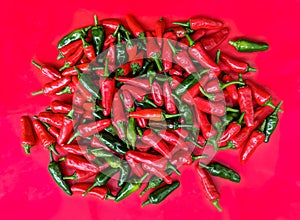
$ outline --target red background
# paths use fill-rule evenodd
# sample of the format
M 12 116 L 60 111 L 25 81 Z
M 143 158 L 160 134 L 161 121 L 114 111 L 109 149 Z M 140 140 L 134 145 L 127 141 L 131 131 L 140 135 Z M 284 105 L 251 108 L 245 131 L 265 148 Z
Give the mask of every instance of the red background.
M 0 56 L 1 73 L 0 118 L 1 145 L 0 162 L 0 219 L 7 219 L 130 219 L 134 217 L 145 219 L 180 219 L 184 218 L 213 219 L 300 219 L 300 210 L 299 134 L 300 92 L 300 35 L 299 28 L 300 1 L 284 0 L 261 1 L 255 0 L 244 2 L 235 0 L 225 1 L 201 1 L 197 0 L 181 1 L 161 1 L 157 0 L 145 1 L 88 1 L 68 0 L 32 1 L 5 1 L 0 10 L 1 27 Z M 242 179 L 240 184 L 215 179 L 221 195 L 220 203 L 224 210 L 220 214 L 204 199 L 197 178 L 191 169 L 182 169 L 181 188 L 160 205 L 140 208 L 141 199 L 136 195 L 118 204 L 111 201 L 100 201 L 77 197 L 68 197 L 55 185 L 47 171 L 48 153 L 40 149 L 32 149 L 32 156 L 26 156 L 19 142 L 20 134 L 19 119 L 22 114 L 36 114 L 49 104 L 49 98 L 42 96 L 32 98 L 29 92 L 40 89 L 41 85 L 36 76 L 37 72 L 30 64 L 31 58 L 36 57 L 43 62 L 54 62 L 56 58 L 55 44 L 59 38 L 79 25 L 88 25 L 92 23 L 94 13 L 98 14 L 99 18 L 122 16 L 127 13 L 133 13 L 145 24 L 162 16 L 166 18 L 187 18 L 191 15 L 202 14 L 224 20 L 234 33 L 268 41 L 270 45 L 270 51 L 251 56 L 255 59 L 255 66 L 259 69 L 257 79 L 261 83 L 269 88 L 280 98 L 284 100 L 284 111 L 279 126 L 269 144 L 263 145 L 245 166 L 239 165 L 236 152 L 231 151 L 220 154 L 219 158 L 240 172 Z

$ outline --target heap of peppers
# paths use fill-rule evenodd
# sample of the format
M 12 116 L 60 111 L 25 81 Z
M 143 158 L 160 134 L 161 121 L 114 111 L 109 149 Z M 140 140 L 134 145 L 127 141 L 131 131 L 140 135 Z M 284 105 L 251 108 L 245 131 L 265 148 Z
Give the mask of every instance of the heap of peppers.
M 21 117 L 21 126 L 22 130 L 21 143 L 27 155 L 38 142 L 50 152 L 49 173 L 62 190 L 69 195 L 77 194 L 94 197 L 102 200 L 109 199 L 119 202 L 144 187 L 140 194 L 142 197 L 148 190 L 152 191 L 141 205 L 156 204 L 161 202 L 180 186 L 180 181 L 173 178 L 180 174 L 180 166 L 191 166 L 199 176 L 204 195 L 218 210 L 222 210 L 219 204 L 220 195 L 213 179 L 217 177 L 238 183 L 242 180 L 238 173 L 221 162 L 207 160 L 210 156 L 203 153 L 205 148 L 213 148 L 215 153 L 225 150 L 239 150 L 241 164 L 247 162 L 256 149 L 264 142 L 268 142 L 278 124 L 282 101 L 275 102 L 271 94 L 253 80 L 248 73 L 257 71 L 247 61 L 223 52 L 221 46 L 227 43 L 240 52 L 255 52 L 268 50 L 269 44 L 262 42 L 254 42 L 244 39 L 228 40 L 230 31 L 221 21 L 201 16 L 193 16 L 185 22 L 176 21 L 169 27 L 163 17 L 159 19 L 153 24 L 154 30 L 146 30 L 134 16 L 130 15 L 125 16 L 126 24 L 117 18 L 108 18 L 100 20 L 94 15 L 94 24 L 73 31 L 62 38 L 57 45 L 60 69 L 35 61 L 31 62 L 47 80 L 42 89 L 31 95 L 44 94 L 53 98 L 49 106 L 43 111 L 33 117 L 25 115 Z M 69 95 L 71 101 L 63 101 L 60 97 Z M 116 175 L 119 177 L 117 183 L 109 180 Z M 133 39 L 139 39 L 138 44 Z

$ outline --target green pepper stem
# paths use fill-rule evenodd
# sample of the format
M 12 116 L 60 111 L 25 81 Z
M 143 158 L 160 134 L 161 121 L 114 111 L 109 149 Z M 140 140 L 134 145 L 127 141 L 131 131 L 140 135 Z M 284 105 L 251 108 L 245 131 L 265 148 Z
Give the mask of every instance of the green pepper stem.
M 53 162 L 54 162 L 54 160 L 51 150 L 50 152 L 50 163 Z
M 218 200 L 214 200 L 216 201 L 212 201 L 212 203 L 218 210 L 218 211 L 222 212 L 222 209 L 218 202 Z
M 228 43 L 234 47 L 238 46 L 236 45 L 238 44 L 234 41 L 230 40 Z
M 245 114 L 245 112 L 243 112 L 239 118 L 237 122 L 239 124 L 241 124 Z
M 252 67 L 248 65 L 247 70 L 247 72 L 256 72 L 257 70 L 257 69 Z
M 178 55 L 177 54 L 180 50 L 175 48 L 175 47 L 171 42 L 169 39 L 167 41 L 172 51 L 173 55 L 174 56 Z
M 168 119 L 169 118 L 179 117 L 183 115 L 181 114 L 164 114 L 166 113 L 163 114 L 164 118 Z
M 209 170 L 211 168 L 205 164 L 201 162 L 199 162 L 199 166 L 203 167 L 204 168 Z
M 32 92 L 31 95 L 34 96 L 38 95 L 43 94 L 43 89 L 40 90 L 35 92 Z
M 231 85 L 237 84 L 240 85 L 245 85 L 245 83 L 240 81 L 241 80 L 236 80 L 238 81 L 235 80 L 233 81 L 232 81 L 225 83 L 220 85 L 222 86 L 220 86 L 222 90 L 227 87 Z
M 202 87 L 203 86 L 199 86 L 199 89 L 202 94 L 210 100 L 214 100 L 215 96 L 214 94 L 210 94 L 205 91 Z
M 75 110 L 74 109 L 73 107 L 66 116 L 67 117 L 71 119 L 73 119 L 73 115 Z
M 272 103 L 272 99 L 270 98 L 264 105 L 264 106 L 268 106 L 272 108 L 274 108 L 274 112 L 271 114 L 278 114 L 278 112 L 282 112 L 284 111 L 280 109 L 280 108 L 283 103 L 283 101 L 279 101 L 281 102 L 277 105 L 277 107 Z
M 80 38 L 81 38 L 83 45 L 84 48 L 88 47 L 89 45 L 85 39 L 83 39 L 85 38 L 81 36 Z
M 202 149 L 204 146 L 202 146 L 195 141 L 190 137 L 187 137 L 186 140 L 187 141 L 192 143 L 196 146 Z
M 94 22 L 95 26 L 98 26 L 98 18 L 96 14 L 94 16 Z
M 157 73 L 154 71 L 152 70 L 148 70 L 150 71 L 147 71 L 147 76 L 149 79 L 150 85 L 151 87 L 153 83 L 153 79 L 156 77 Z
M 278 113 L 281 109 L 280 108 L 283 103 L 283 101 L 280 101 L 279 103 L 272 114 L 278 114 Z
M 78 131 L 74 133 L 71 137 L 67 143 L 67 144 L 71 144 L 76 137 L 80 136 L 80 135 L 79 131 Z
M 50 106 L 44 109 L 47 111 L 51 111 L 51 107 Z
M 60 91 L 56 93 L 56 95 L 71 94 L 72 92 L 69 86 L 67 86 Z
M 220 55 L 221 51 L 219 48 L 216 53 L 216 57 L 215 60 L 216 64 L 219 64 L 220 59 Z
M 190 21 L 189 20 L 186 22 L 173 22 L 173 24 L 178 25 L 185 27 L 190 27 Z
M 59 155 L 59 154 L 56 149 L 55 146 L 55 144 L 51 144 L 51 145 L 47 147 L 50 151 L 52 151 L 55 155 Z
M 78 177 L 76 172 L 75 172 L 70 176 L 65 176 L 64 175 L 63 180 L 78 180 Z
M 108 58 L 105 59 L 105 64 L 104 73 L 103 77 L 109 77 L 108 64 Z
M 66 159 L 65 155 L 64 157 L 62 157 L 57 161 L 61 162 L 66 160 Z
M 208 158 L 208 155 L 197 155 L 199 156 L 192 155 L 191 158 L 192 156 L 192 160 L 193 162 L 199 159 Z
M 59 53 L 57 57 L 57 60 L 59 60 L 65 57 L 60 53 Z
M 226 111 L 229 112 L 234 112 L 238 113 L 241 112 L 237 109 L 232 108 L 230 107 L 226 107 Z
M 115 196 L 114 196 L 108 192 L 105 199 L 108 199 L 115 200 Z
M 163 70 L 160 62 L 159 56 L 160 55 L 156 53 L 152 58 L 155 62 L 157 66 L 159 71 L 162 71 Z
M 186 37 L 188 41 L 190 46 L 196 45 L 195 44 L 195 40 L 194 42 L 188 34 L 185 34 L 185 38 Z
M 33 65 L 40 69 L 42 69 L 42 65 L 39 64 L 33 60 L 31 61 Z
M 118 25 L 115 31 L 113 32 L 112 37 L 115 38 L 116 38 L 116 36 L 118 33 L 120 29 L 120 27 L 123 25 L 119 24 L 121 25 Z
M 26 154 L 30 154 L 30 149 L 32 146 L 33 145 L 25 144 L 23 145 L 22 145 L 26 153 Z
M 144 99 L 142 101 L 143 103 L 148 104 L 155 108 L 157 108 L 157 104 L 156 106 L 155 103 L 154 103 L 150 100 L 148 98 L 144 97 Z
M 230 141 L 229 141 L 226 146 L 222 147 L 218 147 L 217 150 L 224 150 L 231 149 L 235 149 L 235 145 Z
M 88 192 L 90 192 L 94 187 L 98 186 L 98 184 L 96 181 L 92 186 L 87 189 L 82 195 L 82 196 L 86 196 Z
M 144 182 L 144 181 L 149 175 L 149 173 L 146 173 L 145 175 L 140 178 L 138 182 L 140 183 Z
M 149 204 L 150 204 L 150 200 L 146 200 L 144 203 L 143 202 L 141 206 L 143 207 Z
M 59 69 L 60 72 L 64 70 L 65 70 L 65 69 L 70 67 L 70 64 L 68 62 L 64 62 L 66 63 Z
M 180 171 L 173 165 L 172 164 L 168 162 L 166 169 L 169 169 L 173 171 L 178 175 L 181 175 Z

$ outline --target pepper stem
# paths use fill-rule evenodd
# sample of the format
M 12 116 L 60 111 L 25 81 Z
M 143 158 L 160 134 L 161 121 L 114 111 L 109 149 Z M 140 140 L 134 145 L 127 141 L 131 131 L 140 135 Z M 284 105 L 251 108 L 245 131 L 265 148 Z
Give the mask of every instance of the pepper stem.
M 64 70 L 65 70 L 65 69 L 70 67 L 70 64 L 68 62 L 64 62 L 66 63 L 59 69 L 60 72 Z
M 279 103 L 272 114 L 278 114 L 278 113 L 281 109 L 280 108 L 283 103 L 283 101 L 280 101 Z
M 222 212 L 222 208 L 220 206 L 218 202 L 218 200 L 214 200 L 216 201 L 212 201 L 212 203 L 218 210 L 218 211 Z
M 111 193 L 110 195 L 110 192 L 108 192 L 105 199 L 108 199 L 115 200 L 115 195 L 114 197 Z
M 214 94 L 210 94 L 205 91 L 202 87 L 203 86 L 199 86 L 199 90 L 200 90 L 202 94 L 210 100 L 214 100 L 215 96 Z
M 272 103 L 272 99 L 271 98 L 264 104 L 262 105 L 264 106 L 268 106 L 276 110 L 273 111 L 275 112 L 276 111 L 275 115 L 276 114 L 279 112 L 283 113 L 282 112 L 284 111 L 280 109 L 280 108 L 283 103 L 282 100 L 278 105 L 280 105 L 278 109 L 278 106 L 277 107 Z
M 169 118 L 179 117 L 183 115 L 181 114 L 163 114 L 164 118 L 168 119 Z
M 237 109 L 232 108 L 230 107 L 226 107 L 226 111 L 229 112 L 234 112 L 238 113 L 241 112 Z
M 154 79 L 157 74 L 155 71 L 151 70 L 150 70 L 148 71 L 147 72 L 147 77 L 149 78 L 150 86 L 152 86 L 153 82 Z
M 245 112 L 243 112 L 239 118 L 237 122 L 239 124 L 241 124 L 245 114 Z
M 199 166 L 200 166 L 206 169 L 207 169 L 211 168 L 205 164 L 201 162 L 199 162 Z
M 149 202 L 151 201 L 147 200 L 143 203 L 142 204 L 141 206 L 143 207 L 151 203 Z
M 192 154 L 192 156 L 191 154 L 192 160 L 193 162 L 199 159 L 206 158 L 208 158 L 208 155 L 200 155 L 196 156 Z
M 190 27 L 190 21 L 186 21 L 188 22 L 173 22 L 173 24 L 178 25 L 185 27 Z
M 140 178 L 138 182 L 141 183 L 149 176 L 149 173 L 146 173 L 145 175 Z
M 94 22 L 95 26 L 98 26 L 98 18 L 96 14 L 94 16 Z
M 181 175 L 180 171 L 173 165 L 168 162 L 167 167 L 166 165 L 166 169 L 169 169 L 173 171 L 178 175 Z
M 34 96 L 38 95 L 43 94 L 43 89 L 40 90 L 35 92 L 32 92 L 31 95 Z
M 155 108 L 157 108 L 157 104 L 156 106 L 155 103 L 154 103 L 150 100 L 148 98 L 144 97 L 144 99 L 142 101 L 143 103 L 148 104 Z
M 23 147 L 26 153 L 26 154 L 30 154 L 30 149 L 32 146 L 33 145 L 25 144 L 24 143 Z
M 196 146 L 202 149 L 204 146 L 202 146 L 195 141 L 190 137 L 187 137 L 186 140 L 187 141 L 192 143 Z
M 220 55 L 221 51 L 219 48 L 216 53 L 216 57 L 215 60 L 216 64 L 219 64 L 220 59 Z
M 52 151 L 55 155 L 59 155 L 59 154 L 56 149 L 54 144 L 51 144 L 51 145 L 47 147 L 50 151 Z
M 65 176 L 64 175 L 63 180 L 78 180 L 78 177 L 76 172 L 75 172 L 70 176 Z
M 103 77 L 109 77 L 108 64 L 108 60 L 106 57 L 105 62 L 104 73 Z
M 173 55 L 174 56 L 178 55 L 177 54 L 180 50 L 175 48 L 175 47 L 171 42 L 169 39 L 167 41 L 172 51 Z
M 185 34 L 185 38 L 186 37 L 188 41 L 190 46 L 196 45 L 195 44 L 195 40 L 194 42 L 188 34 Z
M 78 131 L 74 133 L 67 143 L 67 144 L 71 144 L 76 137 L 80 136 L 80 135 L 79 131 Z
M 54 160 L 51 150 L 50 152 L 50 163 L 53 162 L 54 162 Z
M 157 54 L 152 57 L 152 58 L 155 62 L 157 66 L 159 71 L 162 71 L 163 70 L 159 59 L 159 54 L 155 53 Z
M 115 31 L 113 32 L 112 37 L 115 38 L 119 31 L 121 26 L 123 25 L 120 25 L 122 24 L 118 25 Z
M 56 95 L 71 94 L 72 94 L 72 92 L 69 86 L 67 86 L 60 91 L 56 93 Z
M 42 65 L 39 64 L 33 60 L 31 61 L 33 65 L 40 69 L 42 69 Z
M 83 45 L 84 48 L 88 47 L 89 45 L 85 39 L 83 39 L 85 38 L 81 36 L 81 38 Z
M 59 53 L 57 57 L 57 60 L 59 60 L 65 57 L 60 53 Z
M 90 192 L 94 187 L 98 186 L 98 184 L 96 181 L 92 186 L 87 189 L 82 195 L 82 196 L 86 196 L 88 192 Z
M 240 85 L 245 85 L 245 83 L 239 80 L 234 80 L 223 84 L 221 84 L 221 88 L 222 90 L 227 87 L 231 85 L 237 84 Z
M 250 72 L 256 72 L 258 70 L 256 68 L 252 68 L 252 67 L 248 65 L 247 70 L 245 71 Z
M 44 109 L 47 111 L 51 111 L 51 107 L 50 106 Z
M 226 146 L 222 147 L 220 147 L 216 150 L 224 150 L 231 149 L 235 149 L 235 145 L 230 141 L 229 141 Z

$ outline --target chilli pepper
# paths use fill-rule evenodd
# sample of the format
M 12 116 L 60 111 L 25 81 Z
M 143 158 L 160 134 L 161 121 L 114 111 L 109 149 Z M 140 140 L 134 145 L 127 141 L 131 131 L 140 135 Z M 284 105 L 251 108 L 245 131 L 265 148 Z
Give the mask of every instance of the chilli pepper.
M 191 39 L 189 35 L 186 35 L 187 40 L 188 39 L 190 46 L 188 49 L 188 51 L 189 55 L 197 61 L 198 61 L 201 66 L 205 68 L 209 68 L 217 77 L 221 72 L 219 67 L 215 62 L 209 55 L 205 50 L 201 43 L 202 42 L 197 42 L 197 43 Z
M 186 125 L 190 125 L 193 124 L 193 114 L 191 110 L 190 106 L 189 106 L 183 102 L 176 96 L 173 94 L 174 99 L 178 102 L 178 103 L 177 107 L 180 114 L 182 114 L 181 116 L 184 121 L 184 122 Z
M 261 42 L 255 42 L 247 40 L 241 39 L 233 41 L 231 40 L 230 39 L 229 44 L 233 46 L 237 51 L 242 52 L 251 52 L 264 51 L 268 50 L 269 46 L 267 43 Z
M 44 122 L 42 122 L 43 124 L 51 135 L 57 139 L 58 138 L 60 133 L 60 129 L 54 126 L 51 126 Z
M 193 41 L 197 41 L 199 40 L 205 35 L 206 31 L 204 29 L 200 29 L 196 31 L 190 35 L 190 36 Z M 183 38 L 180 40 L 180 44 L 178 44 L 178 46 L 184 48 L 182 49 L 187 48 L 188 45 L 189 47 L 189 43 L 187 39 L 188 38 Z
M 129 157 L 138 163 L 147 164 L 155 167 L 161 170 L 163 170 L 167 169 L 167 161 L 163 156 L 151 154 L 149 153 L 141 152 L 130 150 L 126 153 L 126 158 L 128 162 Z
M 79 29 L 75 30 L 70 33 L 62 38 L 58 43 L 57 47 L 59 50 L 73 42 L 81 39 L 81 37 L 85 37 L 86 35 L 86 30 L 84 29 Z
M 210 51 L 215 48 L 219 45 L 228 37 L 229 33 L 229 29 L 226 27 L 223 28 L 216 32 L 206 36 L 200 40 L 201 43 L 206 51 Z
M 226 142 L 233 137 L 239 133 L 241 129 L 241 127 L 240 123 L 235 122 L 231 122 L 227 127 L 220 138 L 218 143 L 221 144 Z
M 186 23 L 178 22 L 173 22 L 173 24 L 180 25 L 184 27 L 187 27 L 193 30 L 206 29 L 210 30 L 211 29 L 217 29 L 222 27 L 223 25 L 224 24 L 220 21 L 219 21 L 209 18 L 201 16 L 192 16 Z
M 59 54 L 57 58 L 57 60 L 58 60 L 64 57 L 68 57 L 72 54 L 82 45 L 82 41 L 80 39 L 79 37 L 79 39 L 71 43 L 70 43 L 63 47 L 59 49 Z
M 246 163 L 251 156 L 257 148 L 257 147 L 263 143 L 266 137 L 266 135 L 260 131 L 258 130 L 256 130 L 252 132 L 247 142 L 243 148 L 240 154 L 240 162 L 244 164 L 245 163 Z
M 83 155 L 87 154 L 88 150 L 87 152 L 87 146 L 77 145 L 69 145 L 65 144 L 60 146 L 59 145 L 59 149 L 60 149 L 66 152 L 78 155 Z
M 99 106 L 92 102 L 87 102 L 83 104 L 82 108 L 87 112 L 96 112 L 101 111 L 104 109 L 100 107 Z
M 74 168 L 74 169 L 83 171 L 97 173 L 99 170 L 97 166 L 93 164 L 88 160 L 84 157 L 83 156 L 69 153 L 64 157 L 60 158 L 60 161 L 64 161 L 66 166 L 66 167 L 70 168 Z
M 74 125 L 73 116 L 74 110 L 72 110 L 64 117 L 62 127 L 61 125 L 60 133 L 57 139 L 57 143 L 60 145 L 64 144 L 68 141 L 71 136 L 73 129 Z
M 266 123 L 264 131 L 265 137 L 264 143 L 265 142 L 266 144 L 269 140 L 271 136 L 275 130 L 277 126 L 279 121 L 278 114 L 278 113 L 283 102 L 281 101 L 277 106 L 272 114 L 267 117 L 266 119 Z
M 114 200 L 115 198 L 112 194 L 111 196 L 109 189 L 106 187 L 95 187 L 87 193 L 87 196 L 95 197 L 95 198 L 103 200 L 107 199 L 111 199 Z M 82 195 L 87 189 L 91 187 L 92 184 L 90 183 L 77 183 L 71 186 L 71 190 L 73 194 L 78 194 Z
M 185 125 L 179 124 L 178 120 L 174 120 L 168 119 L 164 121 L 154 121 L 150 120 L 149 122 L 149 126 L 150 128 L 161 129 L 165 129 L 176 130 L 176 129 L 184 127 L 191 128 L 191 125 Z
M 36 143 L 36 137 L 34 131 L 33 125 L 31 119 L 28 117 L 30 116 L 22 116 L 20 120 L 21 126 L 21 132 L 22 130 L 21 138 L 21 142 L 22 146 L 24 149 L 26 153 L 26 154 L 30 154 L 30 148 L 34 146 Z
M 161 121 L 165 119 L 170 118 L 181 116 L 181 114 L 167 114 L 161 109 L 141 109 L 143 110 L 134 111 L 136 112 L 131 112 L 129 113 L 129 117 L 136 118 L 142 118 L 151 120 L 156 121 Z
M 162 106 L 164 104 L 163 93 L 162 89 L 159 83 L 155 81 L 154 81 L 151 88 L 151 92 L 154 103 L 158 106 Z
M 32 59 L 32 64 L 38 68 L 44 76 L 46 76 L 51 79 L 53 80 L 57 80 L 57 79 L 61 78 L 61 75 L 58 70 L 57 70 L 53 67 L 45 65 L 38 64 L 38 63 L 33 60 Z
M 211 137 L 215 136 L 217 132 L 215 128 L 212 126 L 208 120 L 207 115 L 198 108 L 195 105 L 194 109 L 195 117 L 199 124 L 200 129 L 204 138 L 207 140 Z
M 88 194 L 90 191 L 96 187 L 103 186 L 107 185 L 106 184 L 111 178 L 114 175 L 120 170 L 118 169 L 109 167 L 107 168 L 98 174 L 97 175 L 94 180 L 94 184 L 87 189 L 82 195 L 84 196 Z
M 130 145 L 135 149 L 135 145 L 137 138 L 136 130 L 135 126 L 135 122 L 134 118 L 129 118 L 127 127 L 126 136 L 127 140 L 128 140 Z
M 118 92 L 117 91 L 114 95 L 112 109 L 112 115 L 113 113 L 112 119 L 112 123 L 116 130 L 119 138 L 123 140 L 126 138 L 125 128 L 125 124 L 127 120 L 125 114 L 124 109 L 121 98 L 120 97 L 120 93 Z M 127 99 L 126 101 L 128 101 Z
M 115 46 L 116 56 L 116 65 L 119 66 L 124 64 L 127 63 L 128 57 L 126 50 L 126 48 L 125 44 L 122 43 L 121 38 L 121 34 L 119 33 L 117 34 L 118 38 L 118 42 Z
M 197 97 L 193 98 L 193 99 L 196 106 L 199 110 L 200 111 L 202 111 L 208 114 L 211 114 L 217 116 L 224 116 L 226 112 L 226 110 L 225 106 L 223 102 L 211 102 L 205 99 L 198 97 Z
M 130 61 L 130 65 L 132 70 L 133 70 L 133 75 L 135 75 L 139 72 L 144 68 L 143 65 L 144 61 L 143 59 L 145 55 L 144 56 L 144 51 L 141 51 L 135 55 Z
M 167 113 L 172 114 L 176 114 L 177 112 L 177 108 L 176 104 L 172 95 L 172 91 L 169 82 L 165 81 L 163 85 L 163 95 L 165 108 Z
M 163 43 L 163 39 L 162 39 L 165 29 L 166 24 L 163 18 L 162 17 L 157 21 L 155 22 L 154 27 L 155 32 L 156 36 L 157 43 L 160 48 L 162 48 Z
M 116 42 L 117 40 L 117 35 L 120 29 L 121 25 L 122 24 L 119 24 L 113 33 L 106 37 L 104 43 L 103 47 L 103 51 L 107 49 L 111 44 Z
M 72 81 L 76 87 L 76 91 L 77 93 L 79 92 L 84 98 L 84 102 L 85 100 L 88 101 L 94 101 L 94 97 L 90 92 L 90 91 L 85 88 L 82 83 L 81 84 L 77 77 L 72 77 Z M 82 105 L 79 106 L 82 107 Z
M 165 183 L 170 184 L 172 183 L 172 178 L 164 171 L 156 168 L 156 167 L 146 164 L 142 164 L 142 168 L 147 172 L 156 176 L 163 179 Z
M 172 76 L 177 76 L 181 77 L 183 74 L 182 68 L 178 65 L 174 65 L 172 69 L 170 69 L 169 74 Z
M 161 130 L 158 134 L 164 141 L 171 145 L 178 147 L 180 149 L 185 150 L 183 151 L 188 151 L 189 148 L 188 147 L 186 143 L 174 133 L 168 130 Z
M 78 170 L 77 170 L 70 176 L 65 176 L 64 175 L 63 180 L 69 180 L 82 181 L 86 180 L 95 175 L 95 173 L 93 172 Z
M 136 78 L 122 77 L 117 77 L 117 81 L 121 82 L 125 84 L 132 85 L 130 86 L 135 86 L 148 91 L 150 90 L 150 84 L 149 79 L 145 78 L 135 77 Z
M 62 72 L 62 76 L 77 76 L 78 74 L 78 73 L 74 67 L 70 67 L 63 70 L 65 71 Z M 79 64 L 75 66 L 76 68 L 82 72 L 87 72 L 89 69 L 89 63 L 81 63 L 83 64 Z
M 177 37 L 178 38 L 182 38 L 186 35 L 184 34 L 189 34 L 193 33 L 193 30 L 189 29 L 190 28 L 185 28 L 180 26 L 176 26 L 169 29 L 169 31 L 172 31 Z
M 125 110 L 127 111 L 125 112 L 130 112 L 134 110 L 134 102 L 133 98 L 128 90 L 122 90 L 122 98 Z M 115 97 L 115 99 L 118 99 L 120 97 Z M 122 107 L 118 105 L 117 105 L 115 106 Z M 121 118 L 125 119 L 124 117 Z M 115 96 L 117 95 L 116 93 Z M 115 100 L 117 101 L 119 100 Z
M 133 193 L 140 189 L 142 184 L 144 180 L 148 177 L 149 173 L 146 173 L 143 177 L 139 178 L 132 178 L 127 182 L 125 184 L 120 190 L 116 196 L 116 197 L 115 201 L 118 202 L 126 198 Z
M 66 87 L 71 81 L 71 77 L 66 76 L 68 77 L 63 77 L 45 84 L 43 85 L 43 89 L 36 92 L 31 93 L 32 97 L 33 96 L 41 94 L 50 95 L 54 95 L 62 89 Z
M 103 27 L 98 25 L 98 19 L 97 15 L 94 15 L 94 21 L 95 25 L 91 28 L 92 41 L 92 45 L 93 44 L 96 56 L 98 56 L 101 52 L 104 44 L 105 36 L 105 30 L 104 32 Z
M 187 50 L 184 50 L 178 51 L 170 40 L 167 40 L 168 43 L 171 49 L 173 54 L 173 58 L 176 64 L 177 64 L 183 68 L 188 74 L 191 74 L 197 71 L 195 66 L 194 66 L 193 62 L 186 51 Z
M 164 72 L 169 72 L 171 69 L 173 64 L 172 59 L 173 61 L 173 54 L 169 44 L 164 40 L 163 42 L 163 47 L 161 46 L 159 47 L 162 47 L 162 60 L 163 68 Z M 177 37 L 175 33 L 173 32 L 166 32 L 163 36 L 164 39 L 168 39 L 173 40 L 171 41 L 176 41 L 177 39 Z
M 137 87 L 129 85 L 123 85 L 121 88 L 122 91 L 127 90 L 129 91 L 133 98 L 139 102 L 142 102 L 144 98 L 144 96 L 148 93 L 147 91 Z
M 132 70 L 130 63 L 128 62 L 129 63 L 125 63 L 117 68 L 116 73 L 116 75 L 117 77 L 122 76 L 126 76 L 133 71 Z
M 251 89 L 247 86 L 246 86 L 238 89 L 238 101 L 240 109 L 241 112 L 245 112 L 244 119 L 245 122 L 248 127 L 254 126 L 254 111 L 252 99 L 252 94 Z
M 126 144 L 121 140 L 117 137 L 105 131 L 103 131 L 97 135 L 97 137 L 100 141 L 113 151 L 119 154 L 126 154 L 126 153 L 128 150 Z
M 42 122 L 44 122 L 51 125 L 56 127 L 60 129 L 62 127 L 65 115 L 65 114 L 58 113 L 46 112 L 40 112 L 38 115 L 38 119 Z
M 53 156 L 51 152 L 50 153 L 50 162 L 48 166 L 48 170 L 54 180 L 61 189 L 69 195 L 73 195 L 72 194 L 70 187 L 63 178 L 63 175 L 58 162 L 56 162 L 53 158 Z
M 35 132 L 36 133 L 38 138 L 41 142 L 44 148 L 49 149 L 49 150 L 54 152 L 57 156 L 58 154 L 58 153 L 55 148 L 56 140 L 53 136 L 49 134 L 47 130 L 41 122 L 36 119 L 33 120 L 33 125 Z
M 139 22 L 131 15 L 127 14 L 125 17 L 127 24 L 129 28 L 135 37 L 142 38 L 146 37 L 145 36 L 145 32 L 143 28 Z
M 142 205 L 143 207 L 148 204 L 159 204 L 161 202 L 168 196 L 176 189 L 180 186 L 180 182 L 178 181 L 176 181 L 169 185 L 166 185 L 156 190 L 149 194 L 148 198 Z
M 171 160 L 170 161 L 171 164 L 177 167 L 183 165 L 188 165 L 192 164 L 193 160 L 192 162 L 191 152 L 186 151 L 182 150 L 180 150 L 173 155 Z
M 226 89 L 230 97 L 234 100 L 238 100 L 238 94 L 237 89 L 235 85 L 230 85 L 226 87 Z M 227 83 L 231 81 L 232 81 L 234 80 L 230 77 L 232 76 L 226 75 L 223 76 L 223 80 L 226 84 Z M 245 81 L 247 85 L 249 84 Z
M 89 123 L 85 124 L 82 124 L 78 126 L 77 130 L 69 140 L 68 143 L 69 145 L 76 137 L 80 136 L 84 138 L 91 136 L 98 133 L 106 128 L 111 125 L 111 120 L 109 119 L 104 119 Z
M 84 54 L 83 46 L 81 46 L 77 48 L 75 52 L 70 55 L 70 56 L 66 58 L 65 63 L 59 70 L 60 71 L 62 71 L 66 69 L 67 68 L 69 68 L 77 64 L 83 56 Z
M 71 105 L 59 100 L 53 100 L 50 105 L 50 108 L 49 108 L 52 112 L 57 113 L 65 113 L 63 114 L 69 113 L 72 109 L 72 105 Z
M 147 41 L 146 46 L 147 58 L 150 58 L 154 60 L 156 64 L 159 71 L 161 71 L 163 70 L 160 62 L 161 53 L 161 49 L 156 42 L 152 35 L 148 32 L 146 32 Z
M 206 198 L 220 211 L 222 211 L 222 208 L 219 206 L 218 201 L 220 197 L 220 196 L 211 178 L 205 170 L 198 165 L 196 166 L 196 170 L 200 178 L 201 184 L 205 194 Z
M 240 181 L 240 176 L 237 172 L 230 168 L 218 162 L 210 162 L 209 164 L 205 164 L 200 162 L 199 165 L 204 168 L 208 170 L 211 175 L 220 177 L 235 182 L 239 183 Z
M 111 31 L 115 31 L 118 28 L 121 23 L 121 21 L 119 19 L 115 18 L 108 18 L 100 20 L 100 24 L 104 27 L 113 30 Z
M 86 57 L 89 61 L 93 61 L 96 57 L 95 51 L 93 45 L 88 43 L 83 37 L 81 38 L 83 45 L 83 50 Z
M 130 157 L 126 154 L 125 156 L 126 160 L 131 168 L 131 169 L 136 176 L 141 177 L 145 175 L 145 171 L 142 168 L 142 167 L 141 163 L 140 163 L 136 161 L 132 158 Z
M 146 128 L 147 124 L 148 124 L 148 120 L 143 118 L 136 118 L 136 121 L 139 127 L 142 128 Z M 138 107 L 135 109 L 138 111 L 143 109 L 139 107 Z
M 120 174 L 118 182 L 118 186 L 120 187 L 124 185 L 124 183 L 128 181 L 128 178 L 131 172 L 131 168 L 128 162 L 123 160 L 121 165 L 122 168 L 120 170 Z
M 256 69 L 249 66 L 249 64 L 243 61 L 237 60 L 223 53 L 221 53 L 220 56 L 220 60 L 232 71 L 236 73 L 257 72 L 256 71 Z

